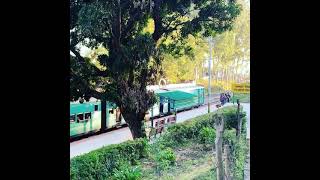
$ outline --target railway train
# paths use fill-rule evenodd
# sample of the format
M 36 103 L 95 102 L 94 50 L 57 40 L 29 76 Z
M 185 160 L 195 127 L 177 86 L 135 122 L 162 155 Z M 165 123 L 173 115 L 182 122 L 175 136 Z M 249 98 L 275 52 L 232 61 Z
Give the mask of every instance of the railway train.
M 178 112 L 187 109 L 198 107 L 204 104 L 204 87 L 195 85 L 191 86 L 173 86 L 165 89 L 157 88 L 153 88 L 158 100 L 156 104 L 151 108 L 149 109 L 150 119 L 156 118 L 160 116 L 168 115 L 174 112 Z M 93 133 L 99 131 L 101 127 L 101 102 L 98 100 L 94 102 L 83 102 L 85 103 L 70 102 L 70 138 L 80 137 L 84 135 Z M 107 115 L 106 119 L 107 129 L 109 129 L 125 125 L 126 123 L 124 119 L 121 115 L 119 108 L 115 104 L 111 102 L 107 102 Z

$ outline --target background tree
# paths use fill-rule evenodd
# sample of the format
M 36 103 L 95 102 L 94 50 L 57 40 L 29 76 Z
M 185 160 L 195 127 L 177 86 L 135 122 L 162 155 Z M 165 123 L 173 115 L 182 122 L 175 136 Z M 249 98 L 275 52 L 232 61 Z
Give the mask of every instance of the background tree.
M 238 2 L 242 4 L 242 10 L 240 14 L 236 19 L 234 27 L 232 30 L 223 33 L 216 39 L 214 49 L 215 54 L 214 55 L 215 58 L 213 62 L 214 69 L 215 73 L 220 75 L 220 79 L 215 75 L 215 80 L 223 81 L 230 85 L 233 82 L 238 82 L 242 81 L 241 76 L 244 72 L 248 77 L 250 73 L 242 71 L 247 67 L 250 60 L 250 17 L 249 2 L 242 0 Z
M 164 75 L 166 79 L 167 79 L 169 83 L 178 83 L 188 81 L 197 80 L 201 74 L 203 61 L 205 57 L 206 54 L 208 54 L 208 44 L 204 42 L 203 38 L 199 37 L 195 37 L 191 35 L 190 34 L 186 40 L 187 42 L 187 46 L 188 46 L 193 49 L 188 53 L 181 56 L 175 56 L 168 53 L 164 54 L 164 59 L 162 65 L 164 71 Z
M 88 84 L 80 94 L 95 94 L 99 98 L 104 98 L 115 103 L 119 107 L 121 112 L 129 127 L 134 138 L 145 136 L 141 130 L 142 122 L 147 111 L 156 101 L 154 93 L 146 90 L 146 86 L 153 83 L 161 72 L 160 66 L 163 59 L 164 52 L 173 55 L 180 56 L 191 51 L 185 40 L 190 35 L 197 36 L 201 35 L 205 36 L 214 35 L 231 29 L 234 20 L 240 11 L 240 6 L 234 1 L 214 0 L 156 0 L 152 1 L 140 0 L 131 1 L 125 0 L 97 0 L 87 1 L 71 0 L 71 24 L 70 28 L 71 36 L 71 44 L 70 51 L 74 55 L 76 60 L 84 67 L 89 66 L 90 74 L 85 82 Z M 80 55 L 79 46 L 81 44 L 93 49 L 103 46 L 108 52 L 98 56 L 97 60 L 103 68 L 99 68 L 92 63 L 88 63 L 85 58 Z M 151 18 L 154 22 L 154 27 L 153 32 L 148 32 L 146 29 Z
M 221 33 L 219 36 L 214 38 L 213 60 L 212 76 L 213 92 L 220 91 L 231 87 L 231 83 L 245 81 L 244 77 L 250 78 L 249 77 L 248 65 L 250 61 L 250 19 L 249 2 L 241 0 L 237 2 L 242 4 L 242 10 L 239 16 L 236 18 L 234 26 L 232 30 Z M 194 80 L 198 83 L 206 86 L 208 80 L 202 78 L 207 75 L 208 69 L 206 66 L 209 55 L 209 51 L 208 42 L 205 37 L 200 36 L 196 37 L 190 36 L 186 40 L 188 45 L 193 49 L 193 56 L 184 55 L 180 57 L 175 57 L 169 54 L 165 54 L 163 64 L 164 76 L 166 77 L 168 82 L 175 83 L 181 83 L 181 82 Z

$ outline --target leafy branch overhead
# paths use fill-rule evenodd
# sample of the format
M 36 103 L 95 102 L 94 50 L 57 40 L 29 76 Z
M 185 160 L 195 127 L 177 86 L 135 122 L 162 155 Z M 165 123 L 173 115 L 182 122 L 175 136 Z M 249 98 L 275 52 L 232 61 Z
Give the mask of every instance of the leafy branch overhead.
M 164 52 L 171 52 L 179 56 L 187 53 L 191 53 L 192 48 L 185 43 L 185 39 L 190 35 L 197 36 L 201 35 L 206 36 L 213 36 L 218 33 L 231 29 L 235 18 L 240 12 L 240 6 L 235 1 L 213 0 L 135 0 L 131 1 L 127 0 L 71 0 L 70 5 L 71 11 L 70 20 L 71 24 L 70 29 L 71 45 L 70 49 L 72 56 L 76 58 L 79 65 L 88 66 L 88 77 L 83 84 L 86 88 L 78 88 L 78 93 L 70 92 L 80 96 L 86 96 L 95 94 L 91 92 L 97 91 L 96 97 L 101 97 L 101 93 L 110 101 L 115 102 L 120 109 L 131 130 L 134 129 L 140 125 L 146 111 L 154 104 L 156 100 L 153 93 L 146 90 L 146 85 L 154 83 L 162 72 L 160 68 Z M 97 56 L 96 63 L 89 63 L 81 56 L 80 49 L 81 45 L 92 49 L 103 48 L 108 52 Z M 151 31 L 145 31 L 150 21 L 153 21 L 154 26 Z M 75 73 L 74 76 L 81 76 L 81 73 Z M 96 64 L 101 65 L 100 69 Z M 136 134 L 135 138 L 141 134 Z

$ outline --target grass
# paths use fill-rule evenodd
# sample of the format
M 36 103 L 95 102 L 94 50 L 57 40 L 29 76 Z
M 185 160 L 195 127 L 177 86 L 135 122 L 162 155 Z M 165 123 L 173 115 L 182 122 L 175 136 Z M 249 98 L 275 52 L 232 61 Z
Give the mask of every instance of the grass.
M 240 103 L 250 103 L 250 96 L 249 92 L 248 94 L 244 94 L 236 93 L 235 92 L 234 97 L 231 97 L 231 101 L 229 102 L 233 102 L 233 99 L 236 104 L 236 99 L 239 99 L 240 101 Z
M 155 169 L 155 165 L 149 159 L 144 159 L 142 163 L 142 179 L 147 180 L 175 180 L 177 179 L 182 180 L 186 180 L 199 179 L 203 174 L 207 174 L 209 173 L 214 174 L 212 170 L 214 158 L 213 153 L 211 148 L 197 143 L 191 142 L 186 146 L 174 149 L 176 156 L 176 161 L 175 165 L 171 166 L 170 169 L 163 171 L 159 177 Z
M 193 180 L 216 180 L 216 174 L 213 168 L 210 169 L 203 173 L 199 175 L 192 179 Z

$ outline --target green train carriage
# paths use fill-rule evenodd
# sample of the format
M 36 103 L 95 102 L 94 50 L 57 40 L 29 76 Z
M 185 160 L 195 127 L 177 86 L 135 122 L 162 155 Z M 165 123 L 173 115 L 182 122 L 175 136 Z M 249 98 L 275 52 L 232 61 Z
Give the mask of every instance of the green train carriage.
M 98 102 L 85 102 L 81 104 L 82 103 L 70 103 L 70 137 L 73 137 L 78 136 L 92 132 L 95 132 L 100 130 L 101 126 L 101 105 L 100 101 L 96 101 Z M 106 124 L 108 129 L 125 124 L 125 121 L 116 107 L 113 103 L 108 102 L 107 105 L 107 113 Z
M 155 91 L 158 101 L 149 111 L 151 119 L 173 113 L 173 112 L 198 107 L 204 104 L 204 88 L 201 86 L 196 86 L 194 87 L 185 88 L 169 89 L 171 90 L 160 89 Z M 70 136 L 71 138 L 94 132 L 99 131 L 101 127 L 101 105 L 100 100 L 96 102 L 72 103 L 70 103 Z M 108 129 L 126 124 L 118 108 L 113 103 L 107 102 L 107 116 L 106 120 L 107 128 Z

